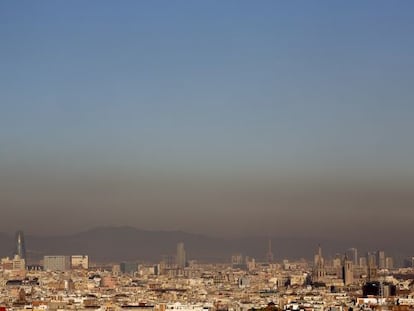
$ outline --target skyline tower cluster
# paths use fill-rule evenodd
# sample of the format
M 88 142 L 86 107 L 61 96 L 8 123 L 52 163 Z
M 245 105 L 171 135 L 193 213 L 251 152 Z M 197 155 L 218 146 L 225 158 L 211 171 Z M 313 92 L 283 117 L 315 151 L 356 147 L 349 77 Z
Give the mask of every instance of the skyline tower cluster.
M 366 256 L 362 256 L 358 257 L 358 252 L 356 248 L 350 248 L 345 251 L 343 255 L 337 253 L 334 258 L 329 258 L 326 260 L 322 255 L 322 250 L 320 245 L 314 256 L 314 258 L 312 277 L 313 282 L 320 283 L 329 284 L 333 286 L 340 284 L 347 286 L 354 284 L 356 280 L 364 279 L 368 282 L 377 282 L 380 277 L 385 275 L 394 269 L 393 257 L 387 256 L 386 258 L 384 250 L 372 251 L 366 253 Z M 409 262 L 406 267 L 414 267 Z
M 395 258 L 383 250 L 365 252 L 361 250 L 360 254 L 355 247 L 345 249 L 342 253 L 337 253 L 332 257 L 332 253 L 326 257 L 323 256 L 321 247 L 319 246 L 313 258 L 313 267 L 311 276 L 314 281 L 322 283 L 328 279 L 336 278 L 343 280 L 346 285 L 350 284 L 361 275 L 366 275 L 368 280 L 376 280 L 378 275 L 384 272 L 382 270 L 390 270 L 400 267 L 414 267 L 414 257 L 406 257 L 403 262 L 400 258 Z M 27 253 L 25 237 L 23 230 L 15 231 L 13 252 L 7 251 L 8 256 L 14 260 L 22 260 L 17 266 L 25 266 L 31 269 L 35 267 L 41 268 L 51 266 L 38 259 L 50 256 L 59 256 L 67 251 L 52 254 L 35 251 L 36 255 L 27 257 Z M 173 269 L 183 270 L 190 265 L 192 261 L 189 261 L 183 241 L 176 243 L 175 252 L 169 255 L 164 255 L 159 268 L 175 270 Z M 237 267 L 244 269 L 255 265 L 256 259 L 250 255 L 246 256 L 241 253 L 232 253 L 231 262 L 233 268 Z M 270 265 L 278 263 L 274 256 L 272 249 L 272 240 L 267 237 L 266 242 L 267 247 L 265 254 L 261 256 L 259 261 Z M 89 266 L 89 256 L 80 254 L 80 256 L 76 250 L 71 253 L 71 266 L 77 266 L 85 268 Z M 137 263 L 140 259 L 138 256 L 133 263 Z M 196 256 L 192 260 L 201 259 Z M 120 256 L 120 261 L 125 260 Z M 328 249 L 328 253 L 332 251 Z

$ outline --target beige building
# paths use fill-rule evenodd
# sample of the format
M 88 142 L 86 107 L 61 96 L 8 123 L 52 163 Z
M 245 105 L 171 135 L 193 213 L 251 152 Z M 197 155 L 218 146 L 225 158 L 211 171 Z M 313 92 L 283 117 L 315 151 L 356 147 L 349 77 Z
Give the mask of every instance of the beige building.
M 83 269 L 87 270 L 89 267 L 89 259 L 88 255 L 72 255 L 71 258 L 71 265 L 72 269 Z
M 27 268 L 26 267 L 25 259 L 21 258 L 20 257 L 19 255 L 15 255 L 14 258 L 10 259 L 9 257 L 3 258 L 1 260 L 2 269 L 5 271 L 23 271 Z
M 43 264 L 44 266 L 44 270 L 49 271 L 66 271 L 70 270 L 71 266 L 71 261 L 70 256 L 64 256 L 59 255 L 55 256 L 44 256 Z

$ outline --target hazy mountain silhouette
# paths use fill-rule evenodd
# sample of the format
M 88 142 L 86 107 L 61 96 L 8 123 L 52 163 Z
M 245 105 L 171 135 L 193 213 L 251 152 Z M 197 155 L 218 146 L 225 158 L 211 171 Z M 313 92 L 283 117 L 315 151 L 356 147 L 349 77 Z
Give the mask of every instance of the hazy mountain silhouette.
M 232 254 L 239 253 L 254 258 L 258 261 L 264 260 L 267 251 L 268 237 L 249 237 L 228 239 L 212 237 L 178 231 L 154 231 L 142 230 L 131 227 L 101 227 L 70 235 L 60 236 L 26 236 L 26 243 L 29 259 L 34 260 L 41 259 L 43 255 L 63 255 L 88 254 L 93 262 L 114 262 L 135 260 L 156 262 L 161 260 L 163 255 L 174 255 L 177 242 L 184 242 L 189 259 L 195 259 L 208 262 L 229 262 Z M 312 258 L 318 243 L 322 244 L 326 258 L 333 257 L 337 253 L 342 253 L 351 246 L 358 248 L 362 256 L 367 249 L 375 250 L 374 245 L 365 245 L 363 240 L 353 244 L 349 241 L 342 241 L 324 240 L 312 238 L 298 238 L 272 237 L 273 252 L 276 260 L 281 260 L 285 258 Z M 11 256 L 13 252 L 13 237 L 0 233 L 0 256 Z M 413 250 L 385 249 L 394 253 L 400 259 L 413 253 Z

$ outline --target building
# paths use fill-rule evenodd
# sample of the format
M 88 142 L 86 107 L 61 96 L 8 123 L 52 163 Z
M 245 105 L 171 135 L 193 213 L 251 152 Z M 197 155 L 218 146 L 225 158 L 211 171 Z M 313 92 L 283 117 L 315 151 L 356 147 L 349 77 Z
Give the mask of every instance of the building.
M 67 271 L 71 269 L 71 260 L 70 256 L 56 255 L 58 256 L 44 256 L 43 264 L 44 266 L 44 270 L 51 271 Z
M 346 286 L 352 284 L 354 280 L 353 279 L 353 272 L 354 274 L 353 267 L 353 260 L 348 260 L 347 257 L 345 257 L 343 267 L 343 275 L 342 275 L 345 287 Z
M 9 257 L 3 258 L 1 260 L 1 267 L 3 271 L 24 271 L 26 268 L 25 259 L 21 258 L 20 257 L 20 256 L 16 254 L 13 259 L 7 258 Z
M 374 252 L 368 252 L 367 255 L 367 264 L 368 266 L 374 268 L 372 267 L 377 267 L 377 254 Z
M 342 278 L 343 272 L 343 261 L 340 255 L 338 254 L 337 253 L 335 257 L 332 261 L 332 268 L 335 273 L 336 276 L 340 278 Z
M 414 268 L 414 257 L 408 257 L 410 258 L 405 258 L 403 262 L 404 267 L 407 268 Z
M 396 296 L 397 291 L 396 290 L 396 286 L 392 284 L 388 283 L 383 283 L 376 281 L 374 282 L 367 282 L 363 287 L 363 297 L 368 297 L 370 296 L 387 298 L 388 297 Z
M 323 282 L 325 281 L 326 273 L 324 259 L 322 255 L 322 250 L 320 245 L 319 245 L 317 254 L 315 254 L 314 259 L 313 279 L 314 282 Z
M 270 238 L 268 241 L 268 249 L 266 255 L 266 260 L 268 263 L 272 263 L 274 260 L 274 256 L 272 250 L 272 243 Z
M 359 266 L 362 268 L 366 268 L 368 264 L 367 263 L 367 258 L 365 257 L 360 257 L 359 260 Z
M 233 254 L 231 258 L 231 262 L 233 266 L 242 265 L 243 263 L 243 255 L 238 253 L 237 254 Z
M 176 262 L 177 266 L 179 269 L 183 269 L 186 265 L 186 253 L 184 248 L 184 244 L 185 243 L 181 242 L 177 244 L 176 257 Z
M 242 254 L 238 253 L 237 254 L 233 254 L 231 257 L 231 264 L 233 269 L 241 269 L 243 270 L 247 268 L 246 263 Z
M 239 288 L 244 288 L 249 287 L 250 283 L 250 281 L 247 275 L 245 275 L 241 277 L 238 280 L 238 284 Z
M 356 248 L 349 248 L 346 253 L 347 258 L 352 261 L 354 266 L 357 266 L 358 264 L 358 252 Z
M 386 259 L 385 252 L 381 250 L 380 249 L 377 253 L 377 260 L 378 268 L 381 269 L 385 269 L 386 267 L 386 261 L 385 263 Z
M 394 267 L 394 262 L 392 257 L 386 257 L 385 262 L 385 268 L 390 270 L 391 269 L 395 268 Z
M 375 256 L 368 254 L 368 264 L 367 268 L 368 280 L 369 281 L 371 282 L 376 280 L 378 271 L 377 266 L 375 260 Z
M 89 267 L 89 257 L 86 255 L 72 255 L 71 258 L 71 265 L 72 269 L 83 269 L 87 270 Z
M 125 274 L 128 274 L 133 275 L 138 272 L 138 263 L 136 262 L 121 262 L 120 265 L 120 271 Z
M 160 264 L 161 268 L 161 270 L 170 269 L 176 269 L 176 256 L 170 255 L 164 255 Z
M 26 262 L 26 252 L 25 241 L 23 231 L 20 230 L 16 232 L 16 240 L 15 255 L 17 255 L 21 258 L 19 259 L 24 259 Z

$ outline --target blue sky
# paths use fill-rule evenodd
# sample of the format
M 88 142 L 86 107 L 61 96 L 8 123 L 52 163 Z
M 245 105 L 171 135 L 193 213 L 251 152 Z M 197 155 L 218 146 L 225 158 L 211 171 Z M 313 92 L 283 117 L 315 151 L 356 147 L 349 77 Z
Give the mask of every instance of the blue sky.
M 414 172 L 413 116 L 414 52 L 414 5 L 412 1 L 296 1 L 53 1 L 1 1 L 0 6 L 0 167 L 9 176 L 40 178 L 44 175 L 113 174 L 127 175 L 132 179 L 157 173 L 172 179 L 183 175 L 229 179 L 239 175 L 255 181 L 264 177 L 280 181 L 284 178 L 334 177 L 341 181 L 360 179 L 382 182 L 412 179 Z

